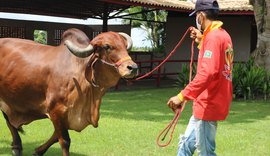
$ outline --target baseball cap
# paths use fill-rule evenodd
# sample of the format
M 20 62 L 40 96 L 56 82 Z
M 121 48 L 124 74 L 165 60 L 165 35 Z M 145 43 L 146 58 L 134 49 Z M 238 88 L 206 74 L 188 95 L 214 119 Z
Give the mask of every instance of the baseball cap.
M 191 12 L 189 16 L 190 16 L 194 15 L 197 11 L 210 10 L 210 9 L 219 10 L 219 6 L 217 0 L 197 0 L 195 5 L 195 9 L 192 13 Z

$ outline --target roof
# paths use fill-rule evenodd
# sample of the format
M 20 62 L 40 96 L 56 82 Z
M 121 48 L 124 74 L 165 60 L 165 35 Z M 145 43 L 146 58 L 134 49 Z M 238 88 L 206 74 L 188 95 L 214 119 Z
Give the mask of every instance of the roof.
M 184 1 L 174 0 L 104 0 L 106 1 L 113 2 L 111 3 L 116 2 L 116 3 L 119 2 L 119 3 L 123 2 L 123 4 L 138 5 L 143 5 L 155 7 L 173 8 L 178 9 L 184 9 L 191 10 L 193 7 L 193 3 Z
M 249 0 L 218 0 L 220 7 L 221 11 L 253 11 L 253 7 L 249 2 Z
M 195 5 L 195 0 L 184 1 L 176 0 L 103 0 L 105 1 L 113 3 L 122 4 L 126 4 L 143 6 L 152 7 L 162 8 L 167 10 L 182 11 L 190 11 L 194 9 Z M 221 12 L 246 12 L 253 12 L 253 6 L 249 4 L 249 0 L 217 0 L 219 4 Z
M 62 17 L 69 17 L 81 19 L 92 18 L 101 18 L 102 20 L 104 14 L 126 9 L 132 6 L 143 6 L 147 7 L 160 9 L 177 11 L 184 12 L 190 12 L 194 7 L 194 3 L 185 1 L 175 0 L 0 0 L 0 12 L 5 12 L 20 13 L 31 14 L 46 15 Z M 228 14 L 240 14 L 238 13 L 247 14 L 253 14 L 253 9 L 252 5 L 249 5 L 249 0 L 218 0 L 221 10 L 222 11 Z M 190 0 L 188 1 L 194 1 Z

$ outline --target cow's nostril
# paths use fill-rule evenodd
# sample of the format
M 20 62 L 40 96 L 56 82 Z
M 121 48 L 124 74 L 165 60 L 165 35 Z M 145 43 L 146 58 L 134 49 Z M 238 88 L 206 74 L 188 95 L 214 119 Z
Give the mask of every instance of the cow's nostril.
M 133 67 L 129 65 L 126 67 L 130 70 L 133 70 Z
M 131 71 L 136 71 L 138 68 L 137 64 L 130 64 L 132 65 L 128 65 L 127 68 Z

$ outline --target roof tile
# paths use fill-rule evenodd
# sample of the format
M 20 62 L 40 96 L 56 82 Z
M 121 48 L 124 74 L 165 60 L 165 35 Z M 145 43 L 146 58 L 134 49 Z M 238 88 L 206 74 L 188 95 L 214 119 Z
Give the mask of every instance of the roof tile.
M 148 5 L 171 8 L 185 10 L 190 10 L 194 9 L 194 4 L 196 0 L 183 1 L 177 0 L 122 0 L 120 1 L 124 1 Z M 253 6 L 249 4 L 249 0 L 218 0 L 221 12 L 222 11 L 253 11 Z

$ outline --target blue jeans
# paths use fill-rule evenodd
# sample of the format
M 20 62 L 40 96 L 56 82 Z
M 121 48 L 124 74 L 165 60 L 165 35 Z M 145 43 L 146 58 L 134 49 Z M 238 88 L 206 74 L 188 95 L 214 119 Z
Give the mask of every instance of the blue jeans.
M 217 126 L 217 122 L 215 121 L 206 121 L 198 119 L 197 119 L 193 116 L 190 117 L 189 123 L 185 132 L 184 136 L 181 136 L 179 144 L 177 156 L 192 156 L 195 150 L 197 149 L 198 155 L 201 156 L 216 156 L 215 151 L 215 139 Z

